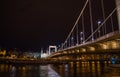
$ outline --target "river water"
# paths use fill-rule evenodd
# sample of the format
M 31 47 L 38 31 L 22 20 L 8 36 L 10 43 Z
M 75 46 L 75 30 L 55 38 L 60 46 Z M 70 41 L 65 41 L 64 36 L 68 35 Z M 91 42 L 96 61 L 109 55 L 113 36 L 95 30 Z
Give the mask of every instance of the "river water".
M 101 62 L 103 63 L 99 62 L 70 62 L 69 64 L 65 64 L 57 65 L 59 64 L 53 65 L 16 65 L 4 64 L 0 64 L 0 77 L 111 77 L 109 73 L 104 70 L 108 67 L 106 66 L 108 66 L 112 63 L 108 62 Z

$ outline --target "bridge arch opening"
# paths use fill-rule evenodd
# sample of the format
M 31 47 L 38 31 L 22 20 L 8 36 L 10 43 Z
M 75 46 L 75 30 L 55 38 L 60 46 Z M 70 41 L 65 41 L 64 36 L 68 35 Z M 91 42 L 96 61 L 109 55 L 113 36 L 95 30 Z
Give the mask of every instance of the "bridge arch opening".
M 57 52 L 57 46 L 49 46 L 49 48 L 48 55 L 53 54 L 51 53 Z

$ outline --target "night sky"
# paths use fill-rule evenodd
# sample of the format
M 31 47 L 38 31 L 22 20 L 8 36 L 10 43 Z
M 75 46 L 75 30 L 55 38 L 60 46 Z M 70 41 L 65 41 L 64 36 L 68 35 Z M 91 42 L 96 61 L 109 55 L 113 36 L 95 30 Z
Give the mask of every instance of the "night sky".
M 73 26 L 80 12 L 82 7 L 85 2 L 85 0 L 2 0 L 2 6 L 1 10 L 2 14 L 0 15 L 2 20 L 2 21 L 0 24 L 0 46 L 4 48 L 31 48 L 35 49 L 36 48 L 47 47 L 50 45 L 58 45 L 65 41 L 66 38 Z M 109 1 L 111 0 L 106 0 Z

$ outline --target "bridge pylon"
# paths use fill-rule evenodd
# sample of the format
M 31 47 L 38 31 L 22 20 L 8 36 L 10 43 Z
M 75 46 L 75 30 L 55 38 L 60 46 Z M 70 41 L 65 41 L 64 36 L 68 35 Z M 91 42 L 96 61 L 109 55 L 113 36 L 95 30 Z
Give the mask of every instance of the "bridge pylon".
M 49 55 L 50 55 L 52 51 L 50 50 L 53 49 L 54 49 L 54 52 L 57 52 L 57 46 L 49 46 L 48 56 Z
M 119 33 L 120 31 L 120 0 L 116 0 L 117 13 L 118 21 L 119 29 Z

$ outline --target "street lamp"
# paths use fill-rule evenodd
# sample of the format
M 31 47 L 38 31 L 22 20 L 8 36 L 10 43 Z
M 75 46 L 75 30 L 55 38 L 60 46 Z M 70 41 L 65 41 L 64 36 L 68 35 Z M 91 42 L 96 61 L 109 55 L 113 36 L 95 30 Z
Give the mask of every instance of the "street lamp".
M 99 31 L 98 29 L 99 36 L 100 38 L 100 30 L 99 26 L 101 25 L 102 21 L 100 20 L 97 22 L 98 24 Z
M 71 39 L 72 46 L 74 46 L 74 38 L 72 36 Z
M 81 44 L 83 43 L 83 32 L 80 32 L 80 36 Z

